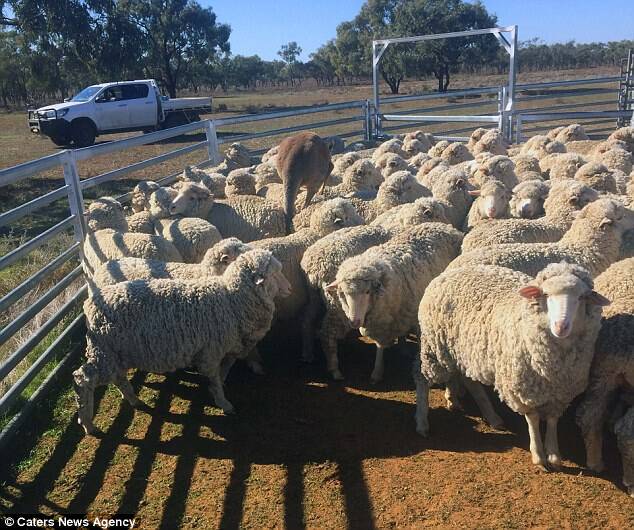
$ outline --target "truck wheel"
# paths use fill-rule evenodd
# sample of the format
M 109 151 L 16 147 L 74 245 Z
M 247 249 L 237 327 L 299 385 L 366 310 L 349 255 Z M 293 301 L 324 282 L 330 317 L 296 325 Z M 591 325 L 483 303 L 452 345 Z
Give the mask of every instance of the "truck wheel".
M 53 143 L 58 146 L 66 146 L 70 144 L 71 143 L 71 139 L 67 137 L 63 136 L 51 136 L 50 138 Z
M 94 144 L 96 134 L 94 126 L 89 121 L 80 121 L 73 124 L 71 128 L 71 137 L 75 147 L 86 147 Z
M 183 125 L 188 123 L 186 117 L 181 113 L 173 113 L 168 115 L 162 125 L 162 129 L 167 129 Z

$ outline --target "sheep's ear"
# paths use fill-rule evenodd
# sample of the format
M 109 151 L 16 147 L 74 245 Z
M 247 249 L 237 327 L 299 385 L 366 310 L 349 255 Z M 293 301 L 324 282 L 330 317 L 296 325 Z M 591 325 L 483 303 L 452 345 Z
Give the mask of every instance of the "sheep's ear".
M 254 281 L 256 285 L 259 285 L 263 283 L 264 281 L 264 277 L 261 275 L 257 275 L 254 277 Z
M 604 217 L 599 224 L 599 228 L 600 228 L 614 224 L 614 220 L 606 217 Z
M 323 288 L 326 292 L 333 293 L 337 290 L 338 284 L 339 282 L 335 280 L 329 284 L 324 286 Z
M 230 256 L 226 254 L 221 255 L 221 256 L 219 261 L 222 263 L 228 263 L 230 259 Z
M 521 288 L 518 292 L 522 297 L 529 299 L 534 299 L 539 298 L 543 294 L 541 289 L 536 286 L 529 285 Z
M 593 290 L 588 294 L 586 298 L 587 302 L 594 305 L 603 306 L 607 306 L 611 304 L 611 301 L 602 295 L 597 292 Z
M 335 224 L 339 224 L 343 223 L 343 219 L 339 217 L 338 217 L 333 220 L 334 225 Z
M 481 195 L 481 191 L 479 190 L 468 190 L 468 194 L 473 197 L 478 197 Z

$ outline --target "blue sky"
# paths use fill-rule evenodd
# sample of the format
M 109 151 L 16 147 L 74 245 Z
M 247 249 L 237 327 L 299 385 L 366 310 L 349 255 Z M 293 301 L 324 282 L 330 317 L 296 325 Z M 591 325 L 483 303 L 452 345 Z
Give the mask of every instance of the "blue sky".
M 257 54 L 264 59 L 270 60 L 275 58 L 281 44 L 294 40 L 303 48 L 302 60 L 308 60 L 308 55 L 329 39 L 335 36 L 336 26 L 343 21 L 353 19 L 364 0 L 199 0 L 203 5 L 212 6 L 220 21 L 229 23 L 232 27 L 230 42 L 234 54 L 250 55 Z M 547 42 L 559 42 L 573 40 L 584 42 L 634 39 L 634 0 L 485 0 L 484 4 L 490 12 L 496 13 L 501 25 L 519 24 L 519 40 L 526 40 L 533 37 L 540 37 Z

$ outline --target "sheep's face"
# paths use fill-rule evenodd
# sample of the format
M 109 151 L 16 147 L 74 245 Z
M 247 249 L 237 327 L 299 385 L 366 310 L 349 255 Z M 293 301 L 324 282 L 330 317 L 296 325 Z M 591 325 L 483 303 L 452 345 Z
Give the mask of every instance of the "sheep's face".
M 500 183 L 494 181 L 490 181 L 484 185 L 481 190 L 473 191 L 468 192 L 470 195 L 479 197 L 477 203 L 480 213 L 482 217 L 491 219 L 503 217 L 508 210 L 510 194 L 506 187 Z
M 528 197 L 524 198 L 517 198 L 511 202 L 511 212 L 514 217 L 530 219 L 536 218 L 543 214 L 544 210 L 543 207 L 544 201 L 544 197 Z
M 338 198 L 325 202 L 311 214 L 310 225 L 311 229 L 315 230 L 322 236 L 326 235 L 342 228 L 356 226 L 364 224 L 364 220 L 357 212 L 352 203 L 348 200 Z
M 391 193 L 398 199 L 401 204 L 412 202 L 421 197 L 425 194 L 425 189 L 416 179 L 411 173 L 403 171 L 404 172 L 398 172 L 392 175 L 385 181 L 380 190 L 380 192 L 386 192 Z
M 213 197 L 207 188 L 201 185 L 187 183 L 181 187 L 176 197 L 174 197 L 169 207 L 169 211 L 170 215 L 199 216 L 204 216 L 204 210 L 208 211 L 213 201 Z
M 602 306 L 610 304 L 608 300 L 591 289 L 587 283 L 573 273 L 563 273 L 551 277 L 543 281 L 540 286 L 529 285 L 520 289 L 519 294 L 537 304 L 541 310 L 540 312 L 547 321 L 550 332 L 556 339 L 563 339 L 568 338 L 576 327 L 585 325 L 584 318 L 586 304 Z
M 371 161 L 363 159 L 355 162 L 345 171 L 344 177 L 344 181 L 358 190 L 369 189 L 376 190 L 383 180 L 382 175 L 372 163 Z
M 364 326 L 365 320 L 370 307 L 370 303 L 372 294 L 381 290 L 382 288 L 378 280 L 370 279 L 363 279 L 355 278 L 354 281 L 346 280 L 336 280 L 325 287 L 326 291 L 337 295 L 342 308 L 353 328 L 357 329 Z
M 415 203 L 399 216 L 401 225 L 404 227 L 409 227 L 418 225 L 423 223 L 434 222 L 449 223 L 445 213 L 444 207 L 440 203 L 433 199 L 418 199 Z
M 267 275 L 263 276 L 262 283 L 263 287 L 271 298 L 277 297 L 282 298 L 288 297 L 291 293 L 291 285 L 282 272 L 282 264 L 276 259 L 272 257 Z M 256 278 L 256 285 L 259 280 Z
M 585 207 L 577 215 L 577 220 L 585 219 L 595 228 L 601 233 L 608 235 L 616 231 L 621 232 L 629 228 L 630 220 L 630 216 L 625 216 L 625 209 L 622 204 L 611 199 L 599 199 L 592 202 Z
M 239 256 L 247 251 L 253 249 L 250 245 L 243 243 L 237 238 L 229 238 L 219 242 L 207 251 L 202 261 L 210 270 L 212 274 L 218 276 L 223 274 L 229 265 L 235 261 Z

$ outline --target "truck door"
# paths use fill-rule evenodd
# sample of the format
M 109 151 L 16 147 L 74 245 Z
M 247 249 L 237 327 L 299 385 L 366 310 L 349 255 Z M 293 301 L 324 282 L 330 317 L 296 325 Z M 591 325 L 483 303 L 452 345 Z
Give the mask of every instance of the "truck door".
M 128 106 L 130 127 L 154 127 L 157 123 L 157 104 L 154 92 L 149 90 L 148 84 L 139 83 L 135 84 L 122 85 L 123 94 Z
M 123 93 L 122 86 L 117 85 L 106 88 L 95 100 L 95 114 L 99 131 L 128 128 L 130 122 L 129 118 L 128 103 L 124 98 Z

